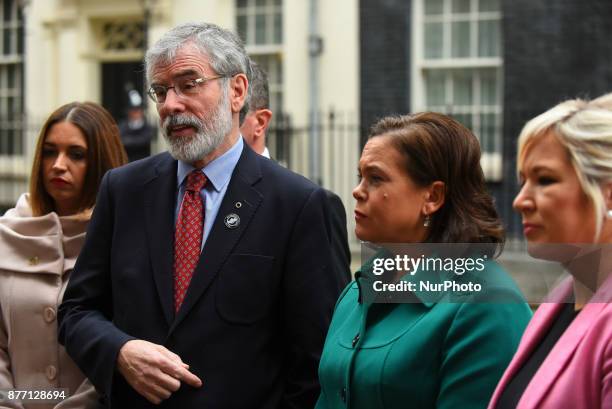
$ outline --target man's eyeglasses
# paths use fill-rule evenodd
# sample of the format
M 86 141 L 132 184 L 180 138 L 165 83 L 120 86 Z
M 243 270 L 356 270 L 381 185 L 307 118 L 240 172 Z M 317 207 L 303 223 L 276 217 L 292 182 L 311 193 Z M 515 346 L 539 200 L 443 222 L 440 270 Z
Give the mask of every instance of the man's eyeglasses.
M 155 84 L 156 85 L 151 85 L 147 93 L 154 102 L 160 104 L 164 103 L 169 89 L 173 89 L 178 97 L 191 97 L 197 95 L 199 92 L 201 85 L 208 81 L 226 77 L 220 74 L 219 76 L 195 78 L 196 79 L 180 79 L 174 82 L 174 86 L 167 86 Z

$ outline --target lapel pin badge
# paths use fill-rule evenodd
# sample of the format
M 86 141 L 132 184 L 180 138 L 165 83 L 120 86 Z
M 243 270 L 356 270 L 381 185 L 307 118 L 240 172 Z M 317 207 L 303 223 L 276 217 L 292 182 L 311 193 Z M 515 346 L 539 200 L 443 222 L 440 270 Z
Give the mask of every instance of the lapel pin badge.
M 224 219 L 224 223 L 228 229 L 233 229 L 237 228 L 240 224 L 240 218 L 237 214 L 233 213 L 229 213 L 231 214 L 226 215 Z

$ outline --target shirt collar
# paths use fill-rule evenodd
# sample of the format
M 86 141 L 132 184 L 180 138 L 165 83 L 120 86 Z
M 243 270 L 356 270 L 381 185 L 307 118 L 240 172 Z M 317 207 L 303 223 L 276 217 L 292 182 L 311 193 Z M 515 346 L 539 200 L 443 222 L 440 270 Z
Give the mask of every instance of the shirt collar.
M 267 145 L 261 155 L 269 159 L 271 158 L 270 155 L 269 151 L 267 147 Z
M 218 192 L 229 182 L 232 173 L 241 155 L 243 148 L 243 140 L 240 136 L 236 143 L 227 151 L 206 165 L 202 170 L 211 186 Z M 188 174 L 195 169 L 192 165 L 183 161 L 179 160 L 177 170 L 177 184 L 181 186 Z

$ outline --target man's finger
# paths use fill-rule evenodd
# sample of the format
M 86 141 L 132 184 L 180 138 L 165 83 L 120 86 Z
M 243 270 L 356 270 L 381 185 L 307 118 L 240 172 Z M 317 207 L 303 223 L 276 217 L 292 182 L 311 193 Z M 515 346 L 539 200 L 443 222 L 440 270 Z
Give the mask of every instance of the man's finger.
M 180 381 L 175 377 L 166 373 L 162 372 L 161 372 L 159 376 L 158 383 L 161 386 L 165 389 L 168 390 L 172 392 L 176 392 L 180 387 Z
M 148 392 L 138 392 L 142 395 L 150 402 L 156 405 L 159 405 L 162 401 L 160 398 L 153 394 Z
M 167 399 L 171 396 L 172 392 L 169 390 L 160 385 L 155 383 L 152 383 L 148 385 L 148 393 L 155 396 L 156 397 L 161 401 Z
M 178 371 L 177 376 L 178 374 L 178 379 L 186 383 L 191 386 L 198 388 L 202 386 L 202 381 L 195 375 L 188 370 L 184 368 L 182 368 Z

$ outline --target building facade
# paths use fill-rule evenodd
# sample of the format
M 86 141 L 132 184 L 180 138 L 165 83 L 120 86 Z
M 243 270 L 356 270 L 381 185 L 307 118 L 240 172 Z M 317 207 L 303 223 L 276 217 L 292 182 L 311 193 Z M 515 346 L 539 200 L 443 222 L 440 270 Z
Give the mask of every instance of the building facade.
M 349 216 L 349 232 L 353 229 L 351 191 L 356 183 L 357 161 L 369 127 L 384 115 L 432 110 L 451 114 L 473 130 L 482 143 L 483 157 L 482 164 L 490 189 L 512 237 L 519 237 L 519 221 L 510 208 L 517 189 L 515 173 L 516 137 L 526 120 L 565 98 L 576 96 L 594 97 L 612 89 L 612 1 L 601 0 L 535 2 L 527 0 L 109 0 L 0 0 L 0 207 L 9 208 L 21 192 L 26 191 L 33 146 L 44 118 L 59 105 L 74 100 L 90 100 L 103 104 L 119 121 L 125 113 L 128 89 L 145 90 L 142 62 L 145 48 L 173 26 L 186 21 L 209 21 L 237 31 L 244 38 L 249 54 L 268 71 L 274 117 L 268 145 L 278 161 L 341 194 Z M 158 137 L 152 151 L 164 150 L 163 141 Z M 154 107 L 148 106 L 149 117 L 156 122 Z
M 565 99 L 580 96 L 593 98 L 612 90 L 612 12 L 612 2 L 605 0 L 566 1 L 496 0 L 360 0 L 360 122 L 363 129 L 362 136 L 378 118 L 386 115 L 431 110 L 451 115 L 473 130 L 480 141 L 483 154 L 482 165 L 487 181 L 511 238 L 521 239 L 520 218 L 511 210 L 512 201 L 517 192 L 516 163 L 516 138 L 526 121 Z
M 351 190 L 356 180 L 355 172 L 359 150 L 359 109 L 358 4 L 356 0 L 317 1 L 290 0 L 0 0 L 0 8 L 9 16 L 2 19 L 7 47 L 0 59 L 0 113 L 3 119 L 0 134 L 0 207 L 11 207 L 18 195 L 26 189 L 34 145 L 44 119 L 57 107 L 73 100 L 98 102 L 105 106 L 119 122 L 125 115 L 128 103 L 127 92 L 134 88 L 142 93 L 145 88 L 142 62 L 145 48 L 176 24 L 192 21 L 208 21 L 239 32 L 246 44 L 247 51 L 269 73 L 272 108 L 275 114 L 269 141 L 271 150 L 281 162 L 298 172 L 310 176 L 312 156 L 319 160 L 316 178 L 324 185 L 338 192 L 348 206 L 352 205 Z M 352 126 L 338 126 L 339 132 L 327 132 L 330 119 L 337 123 L 351 122 Z M 163 138 L 156 138 L 153 152 L 164 150 Z M 149 104 L 148 113 L 153 122 L 158 119 L 154 107 Z M 318 144 L 312 149 L 312 132 L 317 132 Z M 313 100 L 316 104 L 316 124 L 312 125 Z

